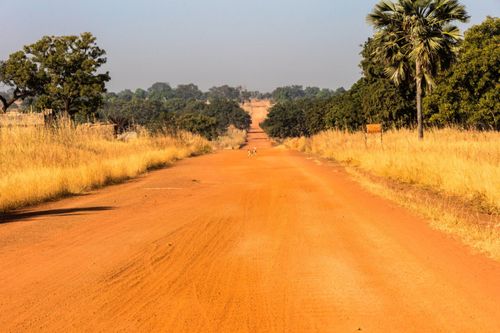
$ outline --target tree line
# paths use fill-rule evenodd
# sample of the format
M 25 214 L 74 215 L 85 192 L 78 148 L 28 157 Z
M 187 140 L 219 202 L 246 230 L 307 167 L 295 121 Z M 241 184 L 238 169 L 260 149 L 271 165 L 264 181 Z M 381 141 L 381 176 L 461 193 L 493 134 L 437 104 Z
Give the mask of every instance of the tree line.
M 315 87 L 303 87 L 298 85 L 279 87 L 270 93 L 263 93 L 256 91 L 250 92 L 240 87 L 231 87 L 227 85 L 210 88 L 207 92 L 203 92 L 195 84 L 184 84 L 173 87 L 165 82 L 157 82 L 147 89 L 138 88 L 134 91 L 126 89 L 117 93 L 104 93 L 103 104 L 98 113 L 99 118 L 109 121 L 117 125 L 119 131 L 123 131 L 132 124 L 138 124 L 146 127 L 153 131 L 166 129 L 171 130 L 182 129 L 203 135 L 211 139 L 221 135 L 230 124 L 240 129 L 248 129 L 251 121 L 249 115 L 240 110 L 239 103 L 253 99 L 272 99 L 276 102 L 282 102 L 298 100 L 305 98 L 325 98 L 340 95 L 346 91 L 342 88 L 335 90 L 323 89 Z
M 135 125 L 140 125 L 153 132 L 163 131 L 172 132 L 184 130 L 201 135 L 209 139 L 214 139 L 225 133 L 230 125 L 243 130 L 248 130 L 251 124 L 251 117 L 240 106 L 238 101 L 220 97 L 215 97 L 208 100 L 203 99 L 193 84 L 179 86 L 174 93 L 167 89 L 168 84 L 156 83 L 150 88 L 142 92 L 137 90 L 131 95 L 128 89 L 118 93 L 106 93 L 103 99 L 103 104 L 96 113 L 98 118 L 115 124 L 118 132 L 125 131 Z M 173 95 L 164 96 L 166 92 Z
M 342 87 L 336 90 L 332 90 L 327 88 L 312 87 L 308 87 L 304 88 L 300 85 L 293 85 L 289 86 L 280 87 L 276 88 L 269 96 L 275 103 L 284 102 L 306 98 L 326 98 L 335 96 L 344 93 L 345 89 Z
M 273 99 L 277 101 L 295 100 L 306 97 L 311 98 L 324 98 L 344 93 L 343 87 L 335 91 L 314 87 L 290 86 L 277 88 L 272 93 L 264 93 L 257 91 L 249 91 L 241 87 L 232 87 L 228 85 L 214 86 L 204 93 L 194 84 L 180 84 L 176 88 L 165 82 L 156 82 L 146 89 L 139 88 L 134 90 L 126 89 L 116 93 L 107 91 L 106 84 L 110 79 L 109 73 L 99 71 L 107 61 L 105 50 L 99 47 L 94 36 L 89 32 L 76 36 L 45 36 L 35 43 L 24 46 L 22 50 L 13 53 L 4 61 L 0 61 L 0 83 L 9 90 L 0 93 L 0 111 L 5 112 L 17 101 L 22 101 L 22 109 L 40 111 L 44 109 L 53 109 L 53 115 L 66 114 L 77 122 L 106 121 L 114 124 L 118 132 L 123 132 L 136 125 L 141 125 L 152 131 L 170 131 L 187 130 L 211 139 L 223 134 L 231 124 L 239 129 L 248 129 L 251 121 L 250 116 L 239 107 L 239 103 L 253 99 Z
M 9 90 L 0 93 L 0 112 L 6 112 L 15 102 L 22 101 L 24 110 L 28 108 L 36 110 L 53 109 L 53 117 L 64 113 L 77 122 L 99 121 L 108 121 L 114 123 L 118 132 L 125 131 L 136 125 L 141 125 L 152 131 L 170 131 L 186 130 L 213 139 L 224 134 L 230 125 L 247 131 L 251 122 L 250 116 L 239 106 L 239 102 L 246 99 L 262 97 L 259 92 L 249 92 L 239 87 L 234 88 L 228 86 L 214 87 L 204 94 L 195 84 L 183 84 L 173 88 L 167 83 L 159 82 L 154 84 L 148 89 L 125 90 L 118 93 L 107 92 L 106 84 L 110 79 L 109 72 L 100 72 L 101 67 L 107 62 L 105 50 L 99 47 L 94 36 L 89 32 L 76 36 L 45 36 L 35 43 L 24 46 L 22 50 L 13 53 L 4 61 L 0 61 L 0 83 Z
M 134 98 L 165 101 L 165 100 L 178 98 L 183 99 L 208 100 L 219 98 L 242 102 L 248 101 L 254 99 L 269 99 L 275 102 L 282 102 L 306 98 L 326 98 L 342 94 L 346 91 L 343 87 L 333 90 L 326 88 L 313 87 L 309 86 L 304 88 L 302 85 L 294 85 L 279 87 L 275 89 L 271 92 L 249 91 L 240 86 L 236 87 L 232 87 L 228 85 L 216 86 L 212 87 L 206 92 L 201 91 L 195 84 L 183 84 L 179 85 L 175 88 L 168 83 L 164 82 L 157 82 L 147 89 L 138 88 L 134 91 L 126 89 L 117 93 L 111 93 L 107 94 L 107 98 L 118 98 L 126 100 L 131 100 Z
M 198 100 L 202 100 L 206 101 L 216 99 L 225 99 L 239 102 L 241 103 L 248 100 L 255 99 L 261 99 L 270 98 L 270 94 L 262 93 L 258 91 L 249 91 L 240 86 L 234 87 L 228 85 L 214 86 L 204 93 L 196 84 L 181 84 L 176 87 L 172 87 L 168 82 L 156 82 L 150 87 L 146 89 L 139 88 L 134 91 L 126 89 L 117 93 L 108 93 L 106 97 L 108 99 L 118 98 L 123 100 L 142 99 L 147 99 L 157 101 L 166 101 L 170 99 Z
M 489 17 L 481 24 L 473 26 L 465 32 L 465 37 L 461 40 L 458 28 L 451 23 L 456 20 L 464 21 L 468 19 L 465 9 L 458 1 L 442 0 L 411 1 L 400 0 L 396 2 L 384 1 L 377 5 L 367 20 L 377 28 L 375 34 L 364 43 L 361 53 L 362 77 L 347 91 L 327 98 L 317 97 L 283 101 L 273 107 L 262 126 L 272 137 L 309 136 L 323 130 L 333 128 L 353 131 L 362 130 L 367 123 L 382 123 L 385 128 L 418 127 L 419 137 L 423 137 L 423 126 L 436 127 L 452 126 L 467 129 L 490 130 L 500 130 L 500 18 Z
M 194 84 L 181 84 L 174 88 L 169 83 L 163 82 L 157 82 L 147 89 L 138 88 L 134 91 L 126 89 L 117 93 L 111 92 L 103 94 L 103 104 L 97 112 L 98 118 L 115 124 L 118 132 L 122 132 L 135 125 L 141 125 L 154 132 L 159 131 L 174 132 L 180 130 L 184 130 L 199 134 L 209 139 L 214 139 L 225 133 L 230 125 L 243 130 L 248 130 L 251 123 L 251 117 L 240 107 L 240 103 L 251 96 L 243 97 L 246 91 L 240 87 L 230 87 L 226 85 L 212 88 L 207 92 L 203 92 Z

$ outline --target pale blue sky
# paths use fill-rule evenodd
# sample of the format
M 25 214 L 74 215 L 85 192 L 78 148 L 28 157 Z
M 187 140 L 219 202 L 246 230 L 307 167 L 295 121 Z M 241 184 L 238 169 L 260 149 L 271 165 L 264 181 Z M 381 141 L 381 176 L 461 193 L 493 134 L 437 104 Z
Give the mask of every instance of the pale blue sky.
M 242 85 L 250 89 L 268 91 L 278 86 L 292 84 L 311 85 L 331 88 L 348 87 L 360 77 L 358 65 L 360 46 L 373 32 L 364 19 L 377 1 L 373 0 L 165 0 L 18 0 L 0 0 L 0 11 L 2 15 L 0 22 L 0 59 L 45 35 L 76 34 L 88 30 L 98 38 L 98 42 L 108 53 L 108 69 L 113 77 L 108 87 L 112 92 L 126 88 L 148 87 L 155 81 L 165 81 L 174 84 L 194 82 L 204 90 L 214 85 Z M 488 15 L 500 17 L 500 0 L 463 0 L 472 18 L 467 26 L 481 22 Z

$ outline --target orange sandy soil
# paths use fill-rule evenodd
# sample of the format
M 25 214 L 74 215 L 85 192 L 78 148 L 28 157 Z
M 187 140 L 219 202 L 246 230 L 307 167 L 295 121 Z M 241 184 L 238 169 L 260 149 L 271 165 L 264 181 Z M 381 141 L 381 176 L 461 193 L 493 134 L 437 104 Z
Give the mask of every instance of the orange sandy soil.
M 144 177 L 83 196 L 71 198 L 0 217 L 0 332 L 359 332 L 500 332 L 500 264 L 471 251 L 456 241 L 428 227 L 426 223 L 398 206 L 366 192 L 334 164 L 307 158 L 299 153 L 272 148 L 267 138 L 255 125 L 249 137 L 249 145 L 259 147 L 258 156 L 248 158 L 245 150 L 227 151 L 181 161 L 173 167 L 153 172 Z M 255 118 L 262 118 L 262 112 L 253 112 Z

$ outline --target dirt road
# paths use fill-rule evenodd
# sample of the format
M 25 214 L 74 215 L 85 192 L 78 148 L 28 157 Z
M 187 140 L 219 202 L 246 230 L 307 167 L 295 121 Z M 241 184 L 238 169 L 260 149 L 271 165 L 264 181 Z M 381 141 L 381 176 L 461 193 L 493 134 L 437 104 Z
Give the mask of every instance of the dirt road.
M 425 222 L 391 203 L 365 192 L 338 167 L 289 151 L 272 148 L 265 135 L 254 128 L 250 136 L 250 145 L 259 147 L 258 155 L 249 159 L 244 151 L 227 151 L 182 161 L 170 168 L 153 172 L 142 178 L 84 196 L 66 199 L 0 219 L 0 332 L 11 332 L 318 332 L 500 332 L 500 265 L 471 251 L 452 239 L 428 228 Z

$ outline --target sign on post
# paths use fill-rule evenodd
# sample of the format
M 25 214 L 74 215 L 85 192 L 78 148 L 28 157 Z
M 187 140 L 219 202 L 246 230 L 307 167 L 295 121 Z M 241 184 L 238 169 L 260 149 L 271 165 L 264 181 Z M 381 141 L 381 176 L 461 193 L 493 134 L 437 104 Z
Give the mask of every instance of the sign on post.
M 366 125 L 365 138 L 365 145 L 367 145 L 368 135 L 369 134 L 380 134 L 380 139 L 382 144 L 383 142 L 383 128 L 382 124 L 378 123 L 379 124 L 368 124 Z

